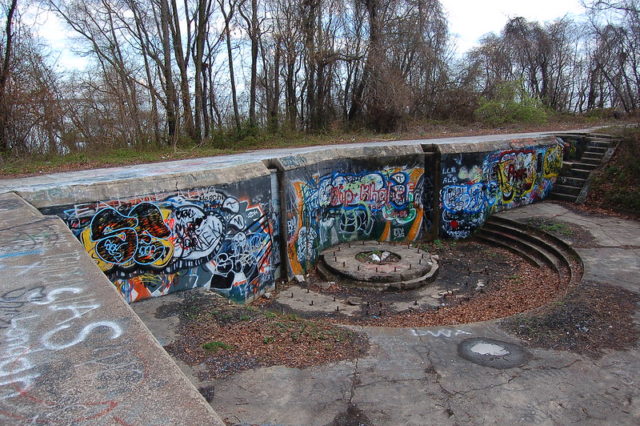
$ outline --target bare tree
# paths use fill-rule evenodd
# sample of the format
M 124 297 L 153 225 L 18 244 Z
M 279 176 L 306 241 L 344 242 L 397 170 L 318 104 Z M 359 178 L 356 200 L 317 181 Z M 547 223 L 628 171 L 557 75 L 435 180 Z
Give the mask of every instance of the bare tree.
M 7 99 L 7 85 L 11 72 L 11 68 L 13 56 L 14 40 L 14 20 L 16 13 L 18 4 L 17 0 L 11 0 L 8 5 L 3 5 L 5 10 L 5 27 L 2 36 L 4 39 L 4 43 L 0 52 L 1 67 L 0 72 L 0 152 L 5 153 L 9 152 L 10 147 L 10 143 L 7 137 L 7 127 L 9 111 Z

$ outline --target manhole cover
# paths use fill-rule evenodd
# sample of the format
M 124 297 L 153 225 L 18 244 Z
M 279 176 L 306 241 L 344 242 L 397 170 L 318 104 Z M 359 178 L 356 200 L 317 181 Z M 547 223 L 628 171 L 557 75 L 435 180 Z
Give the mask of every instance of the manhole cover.
M 505 369 L 517 367 L 526 363 L 530 359 L 530 354 L 519 345 L 488 338 L 470 338 L 462 341 L 458 346 L 458 353 L 462 358 L 480 365 L 500 369 Z
M 348 279 L 360 286 L 379 289 L 395 288 L 400 289 L 409 289 L 418 287 L 434 276 L 438 268 L 437 260 L 426 251 L 407 245 L 397 245 L 374 241 L 361 241 L 363 242 L 343 243 L 322 252 L 322 260 L 331 272 Z

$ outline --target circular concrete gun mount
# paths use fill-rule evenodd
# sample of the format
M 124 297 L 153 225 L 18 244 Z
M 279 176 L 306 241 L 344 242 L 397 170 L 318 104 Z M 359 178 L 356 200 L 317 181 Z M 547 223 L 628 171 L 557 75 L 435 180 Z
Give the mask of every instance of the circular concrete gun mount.
M 400 245 L 374 241 L 363 241 L 359 242 L 344 243 L 331 247 L 321 253 L 321 262 L 334 274 L 350 280 L 354 285 L 378 290 L 395 289 L 414 289 L 422 286 L 436 275 L 438 268 L 437 256 L 432 256 L 426 251 L 407 245 Z M 378 257 L 374 253 L 388 253 L 389 258 L 394 260 L 386 262 Z

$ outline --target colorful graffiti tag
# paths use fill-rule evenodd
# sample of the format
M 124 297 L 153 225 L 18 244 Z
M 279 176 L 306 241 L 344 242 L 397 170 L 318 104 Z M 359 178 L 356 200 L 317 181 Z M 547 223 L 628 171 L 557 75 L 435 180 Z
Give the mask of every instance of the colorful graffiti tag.
M 381 241 L 393 241 L 414 240 L 419 236 L 423 218 L 422 194 L 424 167 L 394 167 L 376 171 L 346 172 L 335 172 L 323 175 L 315 174 L 305 179 L 291 179 L 288 191 L 287 223 L 289 264 L 294 274 L 302 273 L 314 264 L 320 251 L 339 242 L 367 239 L 377 239 Z
M 528 204 L 544 198 L 550 193 L 562 166 L 562 147 L 557 145 L 512 150 L 498 151 L 484 155 L 475 153 L 443 156 L 442 163 L 443 186 L 441 192 L 441 231 L 443 235 L 454 238 L 468 238 L 474 230 L 482 225 L 491 213 Z
M 82 243 L 89 254 L 129 302 L 196 287 L 209 287 L 233 299 L 241 301 L 260 293 L 273 284 L 272 239 L 271 212 L 268 203 L 253 203 L 248 199 L 240 199 L 213 188 L 207 188 L 120 201 L 114 201 L 77 205 L 64 210 L 59 214 Z

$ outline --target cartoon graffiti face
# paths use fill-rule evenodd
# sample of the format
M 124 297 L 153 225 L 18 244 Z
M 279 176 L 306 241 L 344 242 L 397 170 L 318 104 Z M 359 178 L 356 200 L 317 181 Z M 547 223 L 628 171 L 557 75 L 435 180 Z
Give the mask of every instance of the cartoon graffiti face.
M 536 164 L 534 160 L 535 156 L 529 152 L 510 152 L 503 155 L 497 165 L 499 182 L 503 195 L 504 201 L 510 201 L 515 197 L 520 197 L 529 192 L 533 187 L 536 176 Z
M 176 237 L 175 246 L 175 257 L 183 259 L 194 260 L 208 256 L 220 248 L 223 238 L 225 226 L 218 216 L 214 215 L 208 215 L 200 208 L 194 205 L 187 205 L 176 209 L 174 213 L 175 219 L 175 223 L 174 232 Z

